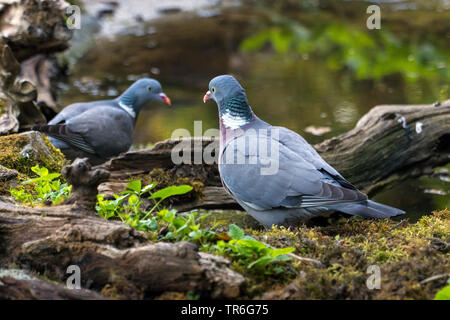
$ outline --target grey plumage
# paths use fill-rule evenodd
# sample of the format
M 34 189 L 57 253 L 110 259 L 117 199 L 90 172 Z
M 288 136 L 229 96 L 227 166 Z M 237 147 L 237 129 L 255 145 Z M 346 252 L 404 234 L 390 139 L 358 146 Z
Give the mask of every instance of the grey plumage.
M 141 108 L 148 102 L 154 100 L 160 100 L 170 105 L 170 99 L 163 93 L 159 82 L 153 79 L 139 79 L 120 96 L 116 99 L 82 103 L 76 103 L 68 106 L 46 125 L 33 127 L 34 130 L 44 132 L 50 137 L 50 141 L 64 153 L 68 159 L 72 160 L 78 157 L 87 157 L 92 164 L 98 164 L 129 149 L 133 140 L 134 126 Z
M 219 169 L 223 185 L 243 208 L 265 226 L 269 228 L 272 224 L 289 226 L 309 218 L 327 214 L 332 211 L 340 211 L 345 213 L 364 217 L 385 218 L 405 213 L 401 210 L 368 200 L 367 196 L 359 191 L 321 157 L 313 147 L 300 135 L 286 128 L 272 126 L 258 118 L 250 108 L 244 90 L 232 76 L 219 76 L 210 81 L 210 89 L 203 100 L 214 99 L 218 104 L 221 130 L 219 164 Z M 270 174 L 263 174 L 264 170 Z

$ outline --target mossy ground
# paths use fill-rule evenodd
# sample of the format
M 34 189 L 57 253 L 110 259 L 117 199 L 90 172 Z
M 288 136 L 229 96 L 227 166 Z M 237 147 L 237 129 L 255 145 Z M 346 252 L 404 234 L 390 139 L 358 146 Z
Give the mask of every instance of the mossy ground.
M 443 210 L 423 217 L 415 223 L 411 224 L 404 220 L 400 222 L 387 219 L 374 220 L 357 218 L 344 218 L 322 226 L 305 225 L 290 229 L 274 227 L 270 230 L 259 228 L 245 228 L 245 233 L 276 248 L 296 247 L 295 255 L 318 260 L 324 265 L 320 267 L 294 259 L 283 265 L 284 271 L 278 274 L 257 273 L 235 262 L 231 263 L 231 268 L 245 276 L 248 283 L 239 299 L 417 299 L 433 299 L 436 293 L 445 286 L 450 274 L 450 210 Z M 369 266 L 378 266 L 380 271 L 380 288 L 368 289 L 367 282 L 374 272 L 369 272 Z M 182 293 L 167 292 L 161 295 L 161 299 L 183 299 L 187 297 Z M 219 220 L 223 227 L 236 220 L 226 221 L 227 215 L 220 211 Z M 200 211 L 200 214 L 211 213 L 211 217 L 215 216 L 216 211 Z M 218 232 L 224 231 L 219 228 Z
M 232 264 L 231 268 L 247 277 L 247 286 L 241 298 L 298 299 L 431 299 L 446 283 L 447 277 L 421 283 L 432 276 L 449 274 L 450 268 L 450 210 L 445 210 L 424 216 L 418 222 L 410 224 L 407 220 L 397 221 L 386 219 L 363 219 L 358 217 L 330 218 L 324 222 L 313 222 L 291 229 L 279 228 L 265 230 L 248 215 L 244 212 L 237 213 L 233 210 L 200 210 L 200 214 L 212 214 L 204 222 L 204 228 L 216 222 L 222 223 L 215 231 L 219 233 L 227 232 L 229 223 L 235 223 L 245 228 L 245 233 L 277 248 L 292 246 L 296 248 L 295 254 L 302 257 L 312 258 L 322 262 L 323 267 L 318 267 L 294 260 L 284 265 L 284 271 L 278 275 L 253 272 L 236 263 Z M 155 169 L 148 175 L 132 178 L 143 180 L 143 185 L 156 182 L 160 188 L 172 185 L 189 184 L 194 187 L 194 192 L 176 200 L 177 203 L 192 201 L 194 197 L 200 197 L 203 186 L 201 181 L 181 177 L 160 169 Z M 366 282 L 372 274 L 367 271 L 371 265 L 379 266 L 381 278 L 380 289 L 368 289 Z M 179 298 L 184 297 L 180 292 Z
M 284 275 L 284 279 L 274 279 L 249 276 L 248 297 L 261 296 L 265 298 L 284 299 L 432 299 L 437 291 L 444 286 L 447 280 L 445 276 L 433 281 L 423 281 L 433 276 L 448 274 L 450 269 L 450 211 L 444 210 L 421 218 L 417 223 L 409 224 L 405 221 L 400 223 L 385 219 L 379 220 L 343 219 L 334 225 L 311 227 L 303 226 L 290 230 L 283 228 L 275 228 L 267 231 L 247 229 L 247 233 L 275 247 L 292 246 L 296 248 L 295 254 L 304 257 L 313 258 L 322 262 L 324 266 L 320 268 L 293 260 L 293 267 Z M 370 265 L 379 266 L 381 278 L 380 289 L 368 289 L 366 282 L 371 275 L 368 271 Z

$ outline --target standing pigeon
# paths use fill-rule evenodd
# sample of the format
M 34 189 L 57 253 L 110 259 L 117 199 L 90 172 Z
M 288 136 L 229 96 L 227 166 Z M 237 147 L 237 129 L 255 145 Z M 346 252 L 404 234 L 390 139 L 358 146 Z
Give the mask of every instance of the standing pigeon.
M 121 95 L 117 99 L 71 104 L 65 108 L 45 126 L 34 126 L 33 130 L 43 132 L 49 136 L 52 143 L 64 153 L 67 158 L 72 160 L 78 157 L 88 157 L 92 165 L 99 164 L 110 158 L 128 150 L 132 144 L 134 127 L 140 110 L 147 102 L 156 100 L 171 104 L 170 100 L 162 91 L 160 83 L 153 79 L 142 78 L 134 83 Z
M 222 182 L 225 188 L 246 211 L 267 228 L 276 225 L 290 226 L 312 217 L 323 215 L 333 210 L 363 217 L 384 218 L 403 214 L 404 211 L 368 200 L 367 196 L 359 191 L 326 162 L 322 159 L 315 149 L 301 136 L 286 128 L 272 126 L 258 118 L 250 107 L 244 90 L 234 77 L 227 75 L 223 75 L 210 80 L 209 91 L 205 94 L 203 102 L 212 99 L 218 104 L 220 123 L 220 139 L 219 170 Z

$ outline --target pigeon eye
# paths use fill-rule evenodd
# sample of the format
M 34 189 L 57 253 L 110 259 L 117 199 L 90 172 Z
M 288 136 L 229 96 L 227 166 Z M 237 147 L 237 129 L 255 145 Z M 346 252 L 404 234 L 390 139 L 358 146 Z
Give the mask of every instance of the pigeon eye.
M 148 91 L 151 91 L 153 89 L 151 88 L 153 87 L 149 86 L 147 87 Z
M 211 90 L 213 92 L 213 94 L 216 90 L 214 86 Z

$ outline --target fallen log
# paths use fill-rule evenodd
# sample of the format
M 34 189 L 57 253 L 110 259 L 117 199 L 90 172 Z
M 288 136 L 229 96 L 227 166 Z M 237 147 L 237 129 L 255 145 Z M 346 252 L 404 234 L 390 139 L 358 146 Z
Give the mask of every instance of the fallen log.
M 374 194 L 395 181 L 432 173 L 435 167 L 447 164 L 450 159 L 450 100 L 430 105 L 388 105 L 375 107 L 360 119 L 355 128 L 348 132 L 315 145 L 320 155 L 357 187 L 370 195 Z M 205 185 L 200 195 L 191 202 L 174 203 L 174 207 L 180 210 L 187 210 L 195 208 L 238 208 L 237 203 L 222 189 L 217 164 L 200 164 L 184 163 L 175 165 L 172 159 L 172 151 L 183 142 L 186 146 L 182 151 L 187 159 L 201 159 L 205 151 L 218 150 L 218 141 L 213 138 L 197 138 L 171 139 L 157 143 L 153 148 L 128 152 L 112 159 L 99 167 L 111 171 L 110 179 L 99 186 L 99 192 L 109 196 L 124 190 L 127 181 L 133 176 L 142 177 L 158 167 L 175 175 L 200 181 Z
M 193 291 L 209 298 L 237 298 L 245 281 L 244 277 L 228 268 L 230 262 L 224 258 L 197 251 L 195 245 L 186 242 L 170 243 L 153 243 L 148 240 L 145 233 L 137 231 L 118 221 L 108 221 L 95 216 L 85 215 L 76 205 L 66 205 L 43 208 L 27 208 L 0 201 L 0 266 L 14 265 L 33 272 L 53 281 L 65 283 L 68 277 L 67 270 L 68 266 L 75 265 L 81 269 L 80 280 L 83 288 L 102 293 L 105 297 L 133 299 L 152 298 L 164 292 L 184 292 Z
M 13 277 L 0 277 L 0 299 L 3 300 L 103 300 L 106 298 L 97 292 L 84 289 L 68 289 L 64 286 L 39 279 L 17 279 Z

